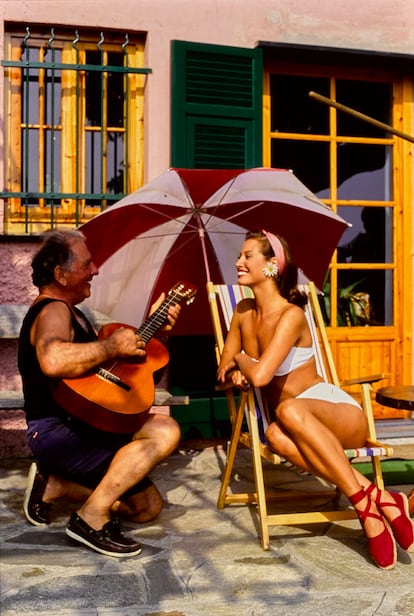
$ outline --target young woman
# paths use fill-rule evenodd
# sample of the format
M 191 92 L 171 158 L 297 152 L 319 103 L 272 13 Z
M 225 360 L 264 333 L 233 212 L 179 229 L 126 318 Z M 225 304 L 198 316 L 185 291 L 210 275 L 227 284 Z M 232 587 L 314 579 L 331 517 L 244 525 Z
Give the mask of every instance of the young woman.
M 396 562 L 396 540 L 403 549 L 410 550 L 414 547 L 414 526 L 409 517 L 407 496 L 401 494 L 380 490 L 352 466 L 344 454 L 344 449 L 363 447 L 368 433 L 367 419 L 361 408 L 353 398 L 339 388 L 324 382 L 317 372 L 310 331 L 302 307 L 306 301 L 297 289 L 297 269 L 292 260 L 289 249 L 284 239 L 262 230 L 248 233 L 236 265 L 239 284 L 249 286 L 254 293 L 254 299 L 244 299 L 237 305 L 225 344 L 218 372 L 218 380 L 223 383 L 230 380 L 237 386 L 244 387 L 248 384 L 261 388 L 271 416 L 271 422 L 266 432 L 268 446 L 297 466 L 336 485 L 348 498 L 355 508 L 367 537 L 370 554 L 379 567 L 386 569 L 394 567 Z

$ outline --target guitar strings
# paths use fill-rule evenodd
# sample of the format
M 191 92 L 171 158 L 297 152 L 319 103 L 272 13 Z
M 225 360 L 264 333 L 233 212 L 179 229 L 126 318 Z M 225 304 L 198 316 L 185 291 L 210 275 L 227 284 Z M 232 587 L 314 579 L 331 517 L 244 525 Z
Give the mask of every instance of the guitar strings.
M 178 293 L 175 294 L 169 295 L 164 301 L 156 312 L 148 318 L 148 320 L 137 329 L 137 333 L 141 336 L 146 343 L 150 340 L 153 335 L 164 323 L 168 317 L 168 310 L 170 306 L 177 302 Z

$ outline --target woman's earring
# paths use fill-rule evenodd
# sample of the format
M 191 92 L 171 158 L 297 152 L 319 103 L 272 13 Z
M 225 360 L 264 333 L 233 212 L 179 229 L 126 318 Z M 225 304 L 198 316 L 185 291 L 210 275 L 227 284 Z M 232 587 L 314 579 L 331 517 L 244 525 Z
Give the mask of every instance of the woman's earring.
M 276 278 L 278 275 L 279 269 L 276 263 L 271 262 L 273 261 L 268 261 L 262 271 L 266 277 L 272 278 Z

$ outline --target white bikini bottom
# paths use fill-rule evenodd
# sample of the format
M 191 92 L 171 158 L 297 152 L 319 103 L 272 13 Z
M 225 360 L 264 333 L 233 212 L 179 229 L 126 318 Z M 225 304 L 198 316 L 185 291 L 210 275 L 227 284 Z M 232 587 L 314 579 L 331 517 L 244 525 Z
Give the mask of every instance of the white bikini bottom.
M 321 400 L 337 403 L 347 403 L 362 408 L 355 399 L 346 392 L 334 385 L 324 382 L 320 382 L 313 386 L 312 386 L 300 394 L 295 397 L 298 398 L 305 398 Z

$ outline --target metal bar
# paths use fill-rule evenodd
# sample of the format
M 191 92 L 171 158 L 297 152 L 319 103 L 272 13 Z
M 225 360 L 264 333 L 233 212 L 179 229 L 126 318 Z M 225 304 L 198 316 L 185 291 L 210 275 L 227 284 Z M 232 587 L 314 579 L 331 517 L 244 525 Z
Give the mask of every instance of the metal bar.
M 76 122 L 75 120 L 76 128 L 75 141 L 76 145 L 75 160 L 75 190 L 76 194 L 79 194 L 79 164 L 80 146 L 79 142 L 80 140 L 79 119 L 80 115 L 79 111 L 80 101 L 80 87 L 79 83 L 80 75 L 78 71 L 76 74 L 76 103 L 75 112 Z M 78 62 L 80 53 L 77 45 L 80 37 L 77 29 L 75 32 L 75 38 L 71 45 L 75 49 L 76 55 L 76 59 Z M 80 217 L 79 208 L 79 199 L 76 199 L 75 212 L 75 216 L 76 226 L 78 226 Z
M 50 180 L 51 188 L 54 189 L 54 174 L 55 168 L 54 162 L 55 147 L 54 149 L 55 117 L 55 70 L 53 67 L 51 70 L 51 133 L 50 156 Z M 48 49 L 51 51 L 53 63 L 55 58 L 55 50 L 52 45 L 55 37 L 53 27 L 51 30 L 51 36 L 48 42 Z M 54 227 L 54 202 L 52 199 L 50 216 L 51 218 L 51 226 Z M 48 83 L 47 74 L 47 68 L 45 71 L 45 93 L 47 98 Z M 45 151 L 47 154 L 47 138 L 46 141 L 46 147 Z M 46 108 L 46 114 L 47 112 L 47 106 Z
M 123 189 L 126 194 L 128 191 L 127 181 L 129 168 L 129 79 L 128 74 L 123 78 L 125 79 L 124 92 L 125 92 L 124 99 L 124 111 L 125 115 L 124 136 L 124 161 L 123 184 Z M 128 54 L 126 49 L 129 43 L 129 38 L 127 33 L 125 36 L 125 41 L 122 45 L 122 50 L 124 54 L 125 59 L 125 63 L 124 67 L 129 68 Z
M 102 193 L 104 189 L 105 174 L 106 170 L 103 164 L 107 165 L 107 133 L 106 129 L 107 123 L 107 119 L 106 112 L 108 104 L 107 97 L 107 81 L 104 74 L 102 72 L 100 81 L 101 93 L 100 99 L 101 115 L 101 127 L 100 133 L 101 137 L 100 142 L 100 188 Z M 100 59 L 101 65 L 104 65 L 105 56 L 101 46 L 104 42 L 104 36 L 102 31 L 101 33 L 101 37 L 97 45 L 100 55 Z M 103 208 L 103 204 L 101 202 L 101 208 Z
M 18 198 L 27 199 L 31 198 L 44 199 L 51 199 L 55 200 L 64 199 L 81 199 L 114 200 L 119 200 L 125 196 L 125 193 L 112 194 L 108 193 L 58 193 L 48 192 L 20 191 L 13 192 L 11 191 L 2 191 L 0 194 L 0 198 Z
M 381 122 L 371 117 L 335 101 L 325 97 L 311 90 L 308 95 L 318 101 L 334 107 L 339 110 L 354 116 L 362 120 L 370 123 L 388 132 L 411 142 L 414 143 L 414 136 L 410 135 L 392 127 L 392 126 Z
M 43 69 L 48 68 L 56 70 L 70 70 L 83 71 L 108 72 L 130 73 L 141 74 L 148 74 L 152 73 L 152 68 L 125 67 L 123 66 L 103 66 L 91 64 L 68 64 L 53 62 L 35 62 L 21 61 L 1 60 L 1 66 L 8 67 L 35 68 L 39 68 Z
M 36 130 L 31 131 L 31 134 L 38 134 L 38 156 L 31 158 L 34 167 L 37 161 L 38 177 L 38 184 L 36 190 L 42 192 L 46 190 L 51 191 L 52 187 L 45 185 L 46 173 L 46 165 L 47 159 L 46 148 L 47 130 L 45 124 L 47 109 L 47 71 L 39 70 L 37 72 L 38 101 L 37 108 L 37 125 Z M 43 47 L 38 50 L 39 55 L 39 59 L 43 60 L 44 56 L 47 51 Z M 46 204 L 43 201 L 39 203 L 40 208 Z M 30 177 L 30 171 L 28 168 L 27 173 Z
M 30 73 L 30 69 L 27 65 L 30 65 L 30 47 L 26 44 L 28 39 L 30 36 L 30 31 L 28 27 L 26 29 L 26 35 L 23 41 L 23 48 L 27 56 L 26 69 L 23 73 L 23 82 L 25 86 L 24 98 L 25 104 L 25 125 L 23 139 L 25 145 L 24 168 L 24 177 L 23 179 L 25 191 L 24 192 L 28 193 L 28 181 L 29 175 L 28 171 L 29 151 L 29 95 Z M 29 227 L 29 222 L 28 199 L 25 197 L 24 209 L 25 207 L 25 231 L 27 234 Z

